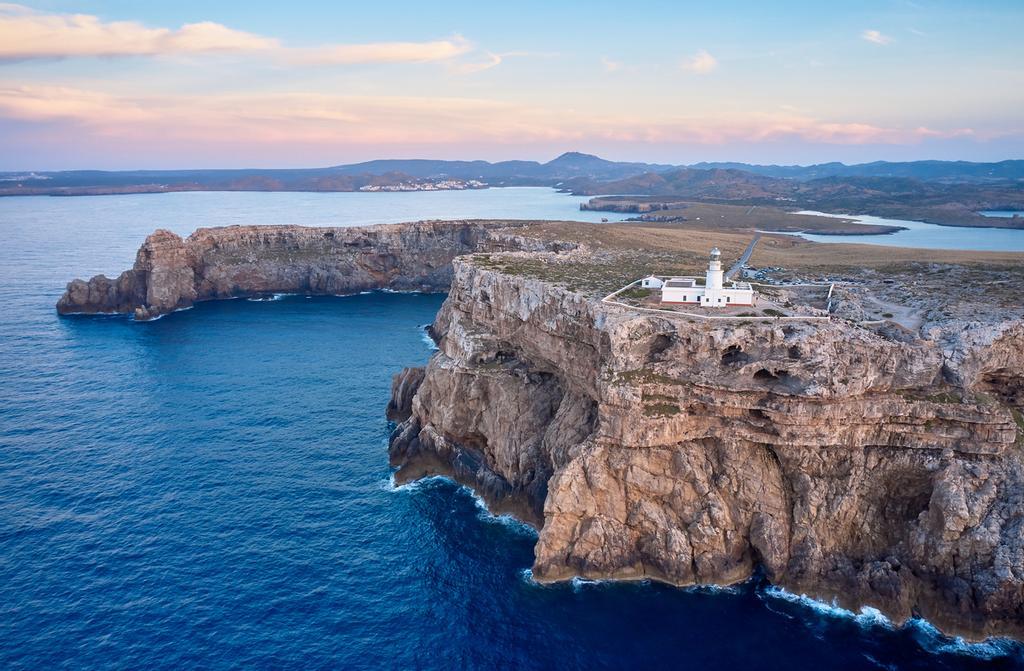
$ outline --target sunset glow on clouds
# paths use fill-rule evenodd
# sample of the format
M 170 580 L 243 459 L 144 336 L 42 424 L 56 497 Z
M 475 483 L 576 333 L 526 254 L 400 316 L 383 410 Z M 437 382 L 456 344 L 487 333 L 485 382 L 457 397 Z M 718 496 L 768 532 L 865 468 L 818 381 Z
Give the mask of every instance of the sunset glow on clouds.
M 768 24 L 696 26 L 692 40 L 680 30 L 663 29 L 676 40 L 641 39 L 624 30 L 614 42 L 595 32 L 572 37 L 552 15 L 545 30 L 515 30 L 520 18 L 510 14 L 501 21 L 469 21 L 457 11 L 421 21 L 336 14 L 337 30 L 315 26 L 325 7 L 293 8 L 287 16 L 209 15 L 185 2 L 178 21 L 104 15 L 101 3 L 57 12 L 0 3 L 0 142 L 7 147 L 0 170 L 80 167 L 157 167 L 323 165 L 377 157 L 546 158 L 569 149 L 600 152 L 615 158 L 680 162 L 727 160 L 794 162 L 936 157 L 987 160 L 1020 156 L 1024 133 L 1018 113 L 1024 77 L 1010 57 L 1021 48 L 1007 44 L 944 77 L 934 56 L 952 45 L 927 46 L 936 28 L 919 15 L 911 18 L 931 30 L 901 28 L 893 18 L 885 30 L 855 28 L 880 15 L 850 17 L 851 26 L 833 27 L 844 41 L 749 43 L 752 32 L 774 33 Z M 700 16 L 679 16 L 679 26 L 699 23 Z

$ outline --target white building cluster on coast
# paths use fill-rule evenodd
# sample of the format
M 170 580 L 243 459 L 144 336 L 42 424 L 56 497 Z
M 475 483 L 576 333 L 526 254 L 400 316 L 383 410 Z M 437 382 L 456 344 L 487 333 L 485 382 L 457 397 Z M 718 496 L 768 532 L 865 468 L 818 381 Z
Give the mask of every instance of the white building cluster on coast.
M 488 184 L 482 181 L 474 180 L 445 179 L 421 182 L 401 182 L 397 184 L 383 185 L 365 185 L 359 188 L 359 191 L 370 192 L 395 192 L 418 191 L 462 190 L 487 188 Z

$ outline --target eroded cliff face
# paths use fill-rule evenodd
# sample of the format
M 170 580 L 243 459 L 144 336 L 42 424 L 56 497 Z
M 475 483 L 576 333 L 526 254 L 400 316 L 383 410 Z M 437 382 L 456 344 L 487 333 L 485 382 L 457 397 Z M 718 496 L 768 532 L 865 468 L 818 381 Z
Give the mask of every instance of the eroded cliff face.
M 314 295 L 348 294 L 371 289 L 446 291 L 452 278 L 451 259 L 473 251 L 546 249 L 551 246 L 514 235 L 514 229 L 526 222 L 455 221 L 340 228 L 313 228 L 297 226 L 240 226 L 200 229 L 185 239 L 163 229 L 149 236 L 138 252 L 133 268 L 122 273 L 116 280 L 101 276 L 71 282 L 56 306 L 59 313 L 130 313 L 140 320 L 151 319 L 205 300 L 275 293 L 302 293 Z
M 629 312 L 534 279 L 501 274 L 466 259 L 456 259 L 452 289 L 434 327 L 441 347 L 425 369 L 410 370 L 397 379 L 391 415 L 402 422 L 392 435 L 391 458 L 401 482 L 430 473 L 445 473 L 479 490 L 496 509 L 515 512 L 540 529 L 533 574 L 543 582 L 576 576 L 628 579 L 652 578 L 678 584 L 727 583 L 746 579 L 759 564 L 780 585 L 854 608 L 871 604 L 898 621 L 919 613 L 947 630 L 977 637 L 995 633 L 1024 635 L 1024 461 L 1019 423 L 1024 383 L 1024 327 L 1019 321 L 985 326 L 959 322 L 934 328 L 923 338 L 890 338 L 843 322 L 702 321 Z

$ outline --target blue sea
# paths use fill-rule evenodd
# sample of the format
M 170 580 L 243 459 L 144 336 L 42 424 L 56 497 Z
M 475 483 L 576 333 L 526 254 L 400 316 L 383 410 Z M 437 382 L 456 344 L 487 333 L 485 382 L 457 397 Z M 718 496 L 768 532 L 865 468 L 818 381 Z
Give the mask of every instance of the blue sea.
M 128 268 L 144 235 L 159 226 L 186 233 L 198 226 L 229 223 L 364 223 L 435 216 L 512 216 L 519 201 L 528 217 L 574 218 L 579 201 L 544 189 L 424 194 L 180 194 L 106 197 L 0 199 L 0 617 L 0 669 L 612 669 L 616 668 L 765 669 L 1024 669 L 1024 647 L 1004 639 L 972 645 L 941 635 L 923 621 L 895 629 L 873 611 L 852 614 L 781 592 L 758 580 L 732 589 L 679 589 L 657 584 L 570 583 L 541 587 L 529 579 L 535 532 L 511 519 L 491 516 L 469 491 L 439 477 L 395 489 L 387 461 L 385 408 L 394 371 L 426 362 L 432 351 L 424 332 L 445 296 L 375 293 L 344 297 L 279 296 L 276 300 L 208 302 L 148 324 L 121 317 L 57 317 L 53 306 L 68 279 Z

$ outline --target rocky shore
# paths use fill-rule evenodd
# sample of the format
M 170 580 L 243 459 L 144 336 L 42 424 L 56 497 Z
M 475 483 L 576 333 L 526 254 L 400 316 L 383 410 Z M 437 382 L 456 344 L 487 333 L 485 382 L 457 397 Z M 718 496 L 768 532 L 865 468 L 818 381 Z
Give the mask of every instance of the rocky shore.
M 72 280 L 56 306 L 60 314 L 128 313 L 140 321 L 153 319 L 200 301 L 277 293 L 303 293 L 313 295 L 341 295 L 376 289 L 443 292 L 451 285 L 451 259 L 473 251 L 543 249 L 559 247 L 516 236 L 514 230 L 528 222 L 456 221 L 452 222 L 422 222 L 364 227 L 312 228 L 297 226 L 240 226 L 200 229 L 185 239 L 167 230 L 158 230 L 148 237 L 138 252 L 134 266 L 115 279 L 99 275 L 87 280 Z
M 947 631 L 973 638 L 1024 633 L 1024 319 L 1010 309 L 935 310 L 915 332 L 892 325 L 869 329 L 842 318 L 816 322 L 688 319 L 605 304 L 595 294 L 531 275 L 533 267 L 556 276 L 559 259 L 610 258 L 612 252 L 531 236 L 520 222 L 429 222 L 365 228 L 236 227 L 198 231 L 187 239 L 157 231 L 143 245 L 134 268 L 115 279 L 74 280 L 57 306 L 61 312 L 131 312 L 143 320 L 207 299 L 285 291 L 339 294 L 374 288 L 449 290 L 431 332 L 440 347 L 427 366 L 396 374 L 387 416 L 396 422 L 389 453 L 399 482 L 434 474 L 446 474 L 476 489 L 495 511 L 510 511 L 539 529 L 533 575 L 542 582 L 576 576 L 630 580 L 653 579 L 679 585 L 741 582 L 760 567 L 774 584 L 853 609 L 871 605 L 898 622 L 921 615 Z

